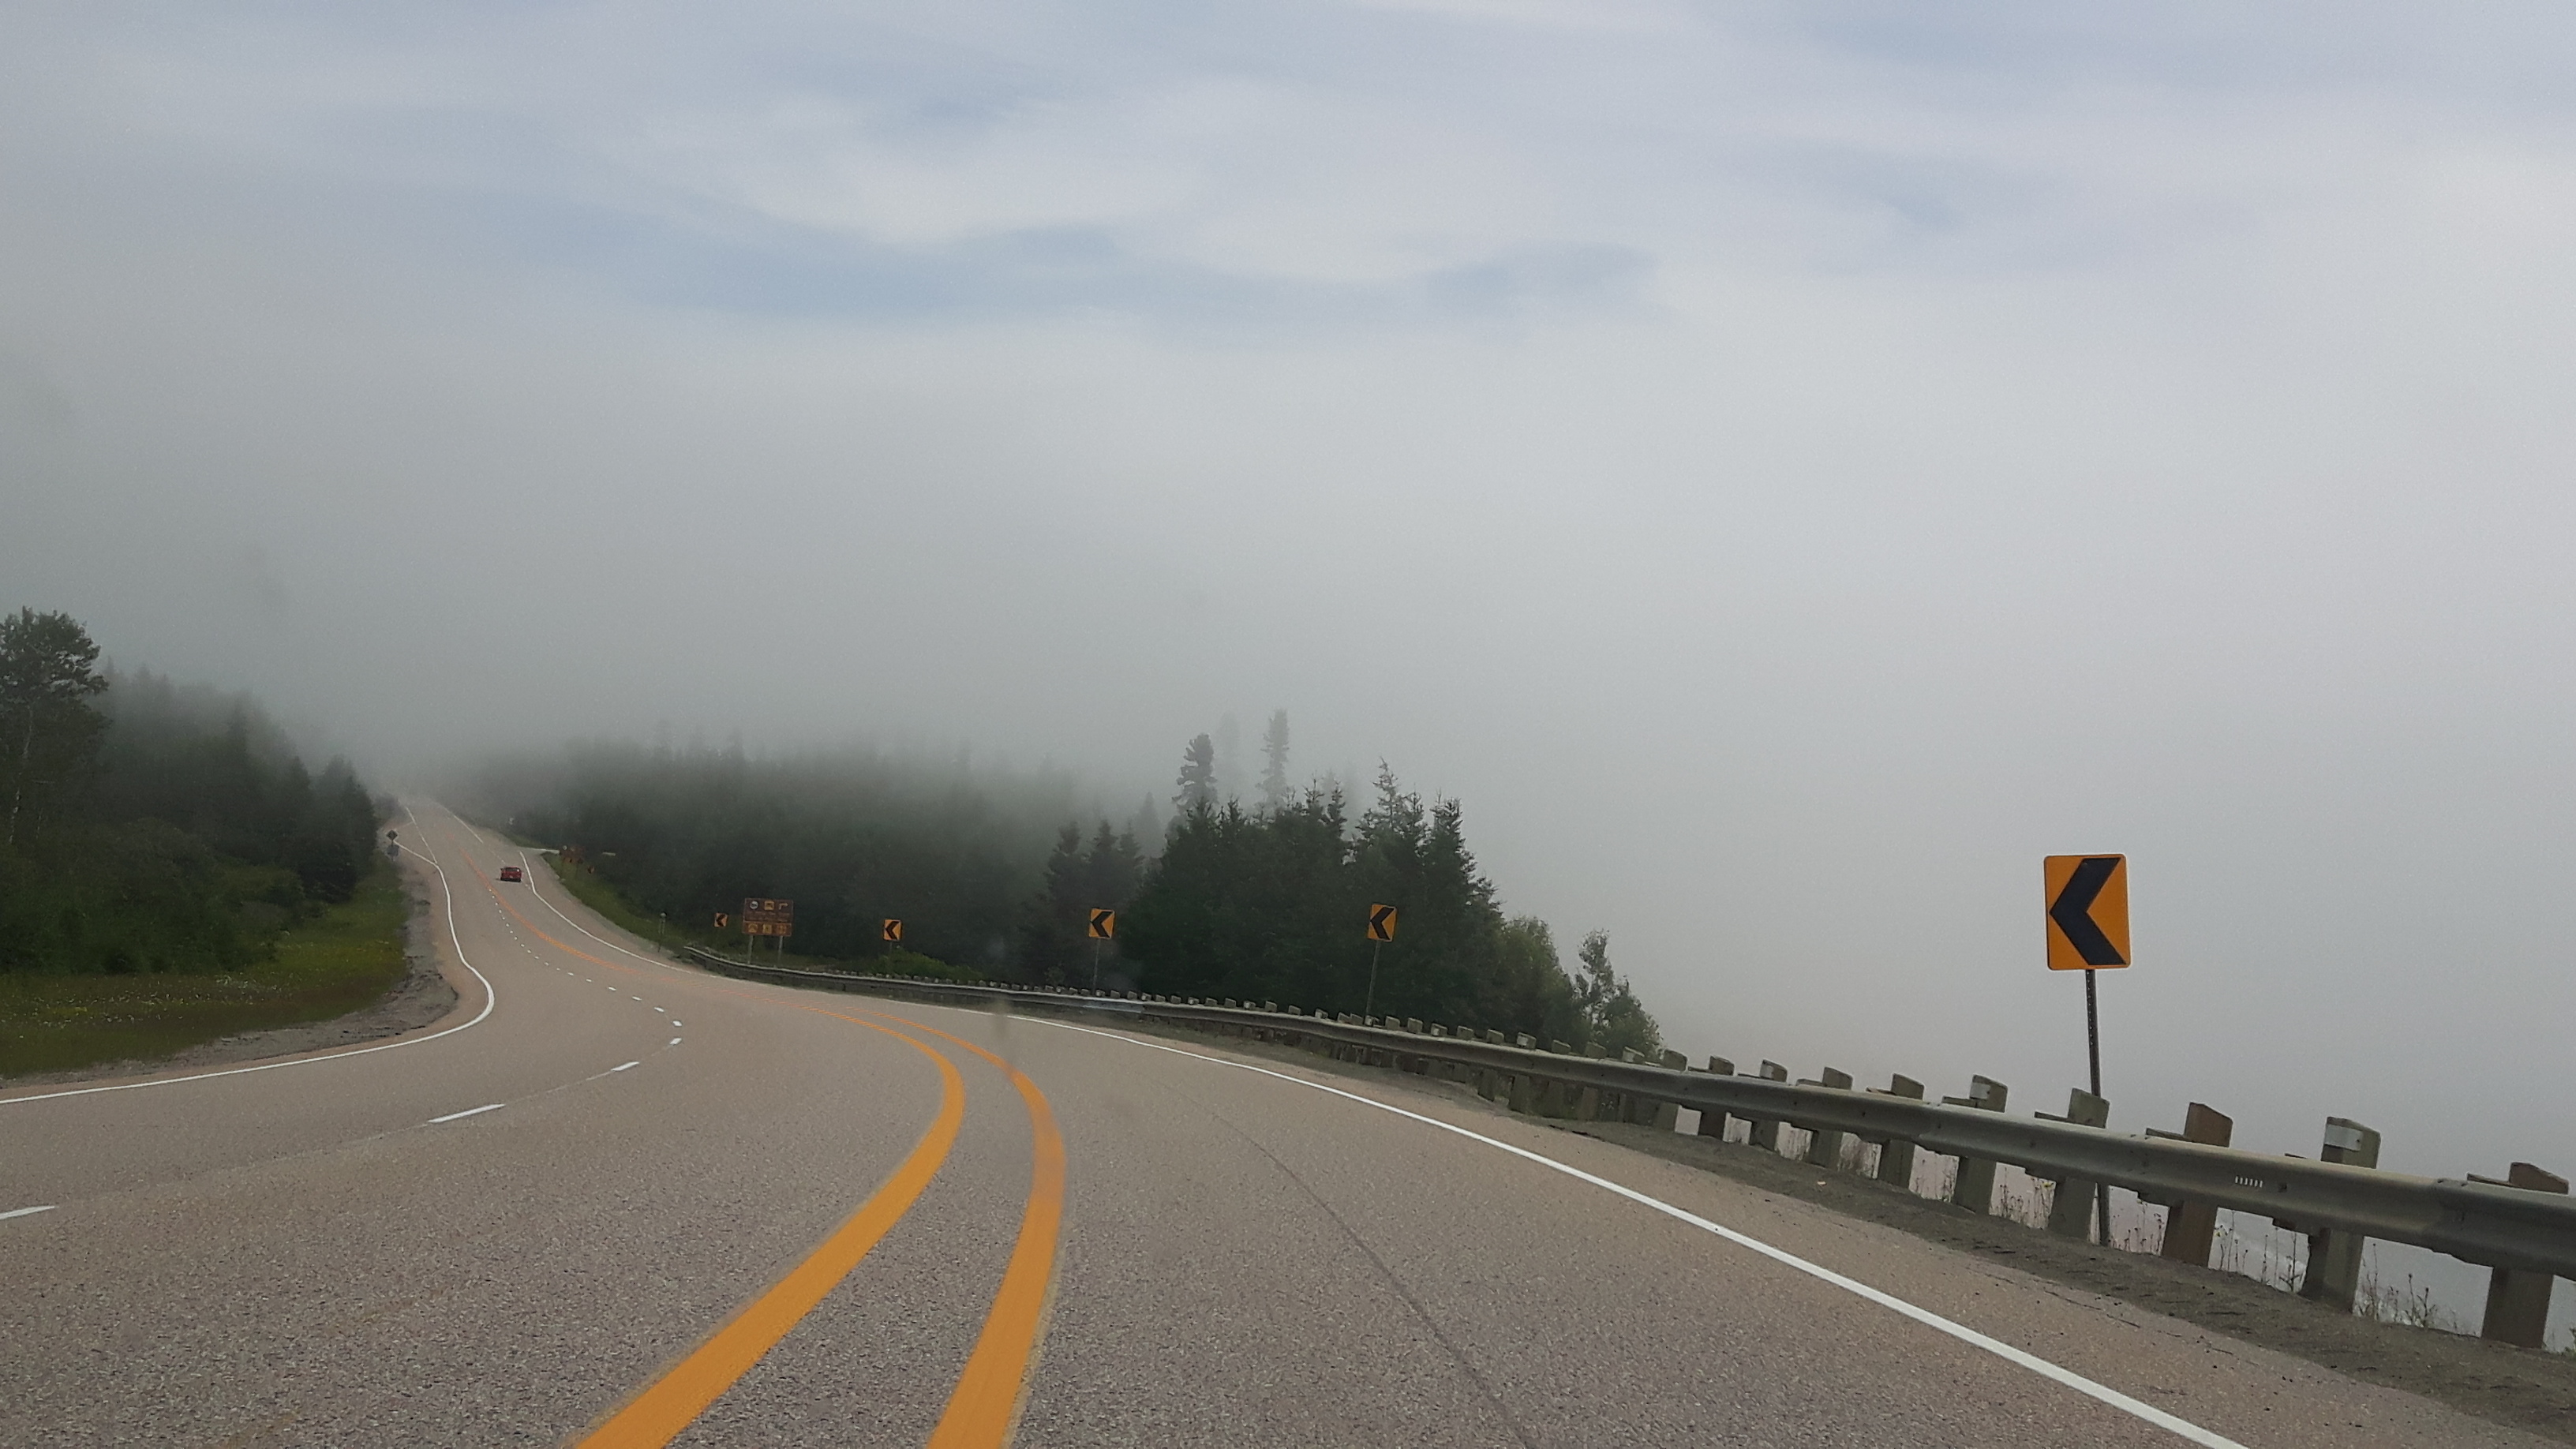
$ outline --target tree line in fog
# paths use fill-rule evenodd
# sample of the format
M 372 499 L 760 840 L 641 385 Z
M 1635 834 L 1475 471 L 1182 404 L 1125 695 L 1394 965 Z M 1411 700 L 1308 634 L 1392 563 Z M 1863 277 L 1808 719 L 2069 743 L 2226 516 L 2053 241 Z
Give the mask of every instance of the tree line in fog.
M 99 668 L 100 647 L 75 619 L 25 608 L 0 620 L 0 891 L 0 970 L 103 973 L 220 970 L 262 960 L 277 932 L 328 904 L 347 900 L 373 864 L 379 806 L 345 760 L 332 759 L 316 773 L 252 698 Z
M 1357 810 L 1335 779 L 1291 790 L 1285 713 L 1269 722 L 1256 799 L 1237 799 L 1210 735 L 1185 745 L 1168 809 L 1150 798 L 1119 820 L 1092 809 L 1072 776 L 852 748 L 756 759 L 738 748 L 585 742 L 541 763 L 522 761 L 484 776 L 480 807 L 526 839 L 566 847 L 631 906 L 706 944 L 744 945 L 729 917 L 750 896 L 795 901 L 794 954 L 861 967 L 895 949 L 880 938 L 883 920 L 901 919 L 906 967 L 946 962 L 984 978 L 1031 984 L 1091 984 L 1177 995 L 1257 1000 L 1521 1031 L 1578 1046 L 1654 1048 L 1657 1025 L 1610 961 L 1606 935 L 1586 936 L 1569 970 L 1546 922 L 1509 913 L 1468 847 L 1460 801 L 1422 798 L 1384 769 Z M 1397 908 L 1394 940 L 1368 941 L 1364 921 L 1376 904 Z M 1115 937 L 1096 942 L 1085 929 L 1094 909 L 1118 912 Z

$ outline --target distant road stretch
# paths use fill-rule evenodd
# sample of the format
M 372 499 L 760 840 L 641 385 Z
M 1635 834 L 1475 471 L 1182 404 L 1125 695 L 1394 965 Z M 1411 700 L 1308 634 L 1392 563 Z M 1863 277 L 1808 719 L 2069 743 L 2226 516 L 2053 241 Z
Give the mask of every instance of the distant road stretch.
M 671 964 L 579 907 L 536 860 L 419 801 L 402 828 L 463 1002 L 437 1027 L 360 1050 L 153 1080 L 0 1092 L 0 1443 L 14 1445 L 1066 1445 L 2459 1446 L 2542 1442 L 2294 1360 L 1712 1176 L 1499 1112 L 1449 1088 L 1370 1085 L 1206 1044 L 730 981 Z M 497 883 L 502 864 L 527 864 L 527 884 Z

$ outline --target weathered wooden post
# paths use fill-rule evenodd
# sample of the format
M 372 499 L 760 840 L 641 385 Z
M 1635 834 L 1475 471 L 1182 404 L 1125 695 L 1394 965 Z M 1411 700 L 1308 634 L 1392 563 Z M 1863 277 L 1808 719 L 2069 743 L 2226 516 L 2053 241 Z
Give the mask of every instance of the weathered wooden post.
M 2277 1225 L 2305 1233 L 2309 1243 L 2309 1253 L 2299 1295 L 2350 1312 L 2356 1302 L 2365 1235 L 2334 1228 L 2309 1228 L 2299 1224 L 2276 1220 Z M 2320 1160 L 2373 1169 L 2378 1165 L 2382 1137 L 2377 1131 L 2346 1119 L 2329 1117 L 2326 1122 Z
M 2170 1204 L 2161 1255 L 2168 1259 L 2207 1267 L 2214 1236 L 2217 1209 L 2214 1205 L 2186 1200 Z M 2148 1137 L 2219 1146 L 2231 1144 L 2233 1119 L 2197 1101 L 2188 1105 L 2184 1129 L 2178 1134 L 2148 1128 Z
M 1991 1214 L 1996 1164 L 1993 1160 L 1961 1156 L 1958 1160 L 1957 1174 L 1951 1197 L 1953 1203 L 1980 1214 Z M 1943 1104 L 1999 1113 L 2004 1112 L 2008 1096 L 2008 1086 L 1980 1075 L 1972 1077 L 1970 1095 L 1965 1098 L 1944 1097 Z
M 1844 1131 L 1812 1130 L 1804 1159 L 1807 1163 L 1832 1169 L 1841 1168 L 1844 1149 L 1850 1138 Z M 1801 1085 L 1821 1086 L 1832 1089 L 1850 1090 L 1854 1079 L 1847 1073 L 1827 1066 L 1821 1072 L 1820 1078 L 1812 1081 L 1801 1081 Z
M 1910 1188 L 1917 1145 L 1911 1140 L 1892 1138 L 1876 1139 L 1882 1147 L 1875 1180 L 1903 1188 Z M 1869 1089 L 1874 1093 L 1918 1101 L 1924 1100 L 1924 1084 L 1899 1074 L 1894 1074 L 1888 1089 Z
M 2084 1241 L 2090 1237 L 2099 1184 L 2092 1180 L 2071 1176 L 2057 1180 L 2047 1230 L 2052 1234 Z M 2062 1117 L 2043 1113 L 2035 1114 L 2038 1118 L 2100 1129 L 2107 1127 L 2108 1101 L 2083 1089 L 2071 1089 L 2068 1112 Z M 2102 1241 L 2107 1245 L 2111 1239 L 2107 1219 L 2102 1225 Z
M 1676 1130 L 1680 1108 L 1677 1102 L 1666 1100 L 1632 1100 L 1630 1104 L 1634 1116 L 1643 1117 L 1659 1130 L 1669 1132 Z M 1659 1054 L 1659 1064 L 1671 1070 L 1680 1071 L 1687 1069 L 1687 1058 L 1677 1051 L 1666 1049 Z M 1644 1113 L 1651 1106 L 1651 1116 Z
M 1537 1115 L 1554 1118 L 1564 1118 L 1572 1115 L 1575 1095 L 1568 1083 L 1556 1077 L 1543 1078 L 1539 1085 L 1535 1110 Z M 1552 1039 L 1547 1043 L 1546 1052 L 1558 1055 L 1571 1055 L 1574 1049 L 1568 1043 Z
M 1702 1109 L 1700 1117 L 1697 1135 L 1722 1140 L 1727 1130 L 1727 1113 L 1713 1109 Z M 1731 1060 L 1711 1055 L 1705 1069 L 1710 1074 L 1728 1076 L 1734 1075 L 1734 1066 Z
M 1753 1118 L 1751 1122 L 1751 1145 L 1767 1151 L 1777 1152 L 1781 1122 L 1776 1119 Z M 1757 1075 L 1764 1080 L 1784 1082 L 1788 1080 L 1787 1069 L 1780 1064 L 1766 1060 L 1760 1064 Z
M 1578 1094 L 1573 1115 L 1577 1120 L 1588 1121 L 1599 1120 L 1602 1114 L 1603 1094 L 1599 1088 L 1587 1085 L 1581 1088 Z M 1596 1043 L 1587 1043 L 1581 1053 L 1586 1059 L 1607 1059 L 1607 1051 Z M 1614 1099 L 1610 1104 L 1615 1118 L 1618 1103 Z
M 2480 1337 L 2528 1348 L 2542 1348 L 2554 1284 L 2554 1275 L 2546 1271 L 2494 1267 Z M 2526 1162 L 2511 1163 L 2507 1177 L 2501 1180 L 2471 1175 L 2469 1181 L 2525 1190 L 2564 1195 L 2569 1192 L 2569 1180 Z

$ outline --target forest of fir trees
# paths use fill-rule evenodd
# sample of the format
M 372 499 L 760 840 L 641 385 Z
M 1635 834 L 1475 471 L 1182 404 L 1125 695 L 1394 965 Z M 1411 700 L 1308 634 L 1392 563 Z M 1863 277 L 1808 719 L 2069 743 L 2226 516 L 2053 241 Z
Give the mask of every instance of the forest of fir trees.
M 1220 759 L 1209 735 L 1189 741 L 1177 779 L 1176 817 L 1120 922 L 1121 947 L 1139 989 L 1159 994 L 1261 1000 L 1353 1011 L 1366 1001 L 1380 1014 L 1518 1031 L 1584 1048 L 1656 1050 L 1658 1026 L 1609 960 L 1607 935 L 1595 931 L 1579 945 L 1576 971 L 1566 971 L 1546 922 L 1508 915 L 1465 841 L 1461 803 L 1408 792 L 1384 765 L 1355 820 L 1341 783 L 1327 777 L 1292 794 L 1287 787 L 1288 721 L 1281 711 L 1265 733 L 1261 800 L 1251 805 L 1221 795 Z M 1398 936 L 1380 949 L 1364 938 L 1363 923 L 1373 903 L 1398 907 Z
M 992 980 L 1114 987 L 1174 995 L 1264 1000 L 1500 1029 L 1610 1051 L 1656 1048 L 1657 1024 L 1610 962 L 1606 935 L 1587 935 L 1569 972 L 1546 922 L 1508 913 L 1465 842 L 1460 802 L 1410 792 L 1384 767 L 1356 815 L 1344 785 L 1330 776 L 1292 788 L 1287 715 L 1271 716 L 1252 781 L 1207 733 L 1185 745 L 1167 822 L 1149 799 L 1122 823 L 1082 812 L 1070 777 L 849 749 L 760 760 L 729 748 L 580 744 L 543 767 L 501 771 L 483 804 L 526 836 L 581 847 L 584 862 L 636 906 L 722 945 L 711 921 L 749 895 L 786 896 L 798 902 L 794 953 L 859 968 L 886 962 L 881 920 L 904 920 L 904 966 L 940 965 Z M 1378 951 L 1374 999 L 1363 922 L 1375 902 L 1399 907 L 1398 937 Z M 1116 938 L 1094 943 L 1084 930 L 1089 911 L 1118 910 Z

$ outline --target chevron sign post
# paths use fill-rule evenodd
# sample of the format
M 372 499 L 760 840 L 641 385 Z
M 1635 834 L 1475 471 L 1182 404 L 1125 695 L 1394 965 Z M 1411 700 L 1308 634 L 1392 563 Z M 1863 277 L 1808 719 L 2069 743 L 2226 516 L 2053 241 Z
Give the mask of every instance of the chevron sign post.
M 2129 967 L 2131 960 L 2126 863 L 2124 855 L 2046 856 L 2043 869 L 2046 922 L 2047 963 L 2050 969 L 2084 971 L 2091 1094 L 2097 1099 L 2103 1096 L 2098 1019 L 2097 970 Z M 2104 1238 L 2108 1239 L 2107 1188 L 2100 1191 Z

